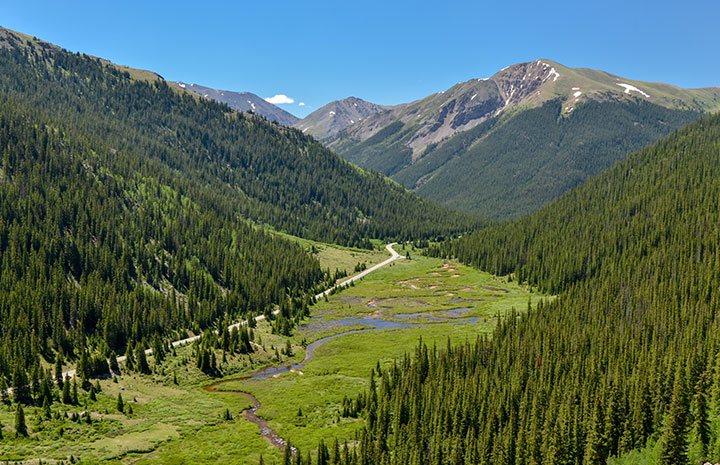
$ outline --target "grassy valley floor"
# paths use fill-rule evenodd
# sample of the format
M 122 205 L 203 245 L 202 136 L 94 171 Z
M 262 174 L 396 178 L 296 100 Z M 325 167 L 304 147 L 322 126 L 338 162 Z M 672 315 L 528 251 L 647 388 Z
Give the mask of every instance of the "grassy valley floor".
M 282 453 L 261 436 L 258 428 L 240 414 L 253 403 L 233 390 L 253 394 L 262 404 L 257 412 L 279 436 L 306 451 L 315 447 L 320 439 L 354 442 L 363 420 L 342 417 L 339 410 L 344 397 L 354 397 L 367 387 L 370 370 L 378 364 L 387 366 L 415 347 L 420 339 L 440 347 L 448 342 L 474 341 L 479 334 L 489 334 L 498 321 L 513 308 L 521 310 L 542 297 L 512 282 L 455 263 L 424 257 L 410 250 L 411 260 L 399 260 L 313 306 L 311 316 L 291 338 L 292 356 L 274 354 L 287 345 L 288 338 L 272 334 L 269 324 L 261 321 L 255 331 L 256 353 L 249 355 L 227 355 L 227 363 L 221 363 L 222 352 L 216 353 L 226 382 L 211 393 L 202 388 L 214 381 L 196 368 L 191 347 L 183 347 L 155 368 L 153 376 L 125 375 L 121 378 L 100 380 L 102 391 L 94 402 L 80 389 L 79 406 L 52 404 L 53 421 L 44 420 L 43 408 L 26 408 L 31 439 L 15 439 L 13 431 L 14 405 L 0 407 L 5 439 L 0 441 L 0 460 L 43 460 L 50 463 L 77 457 L 82 463 L 197 464 L 210 463 L 257 464 L 262 453 L 265 463 L 281 462 Z M 246 377 L 267 364 L 284 365 L 303 362 L 306 345 L 323 337 L 353 330 L 389 326 L 393 329 L 367 330 L 330 339 L 315 350 L 313 358 L 300 368 L 260 380 Z M 334 249 L 348 264 L 358 258 L 357 251 Z M 66 417 L 89 412 L 92 424 Z M 117 411 L 118 393 L 126 403 L 125 414 Z M 225 418 L 226 408 L 233 418 Z

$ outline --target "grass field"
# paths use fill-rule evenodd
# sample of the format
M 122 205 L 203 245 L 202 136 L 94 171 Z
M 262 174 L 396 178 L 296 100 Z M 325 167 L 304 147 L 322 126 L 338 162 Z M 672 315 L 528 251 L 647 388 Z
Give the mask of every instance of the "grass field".
M 361 427 L 360 420 L 341 418 L 338 409 L 344 396 L 355 396 L 367 386 L 370 371 L 378 362 L 386 366 L 414 348 L 421 336 L 426 343 L 442 346 L 450 339 L 455 342 L 474 341 L 478 335 L 489 333 L 495 326 L 497 317 L 505 314 L 512 308 L 524 310 L 533 295 L 527 289 L 458 264 L 419 256 L 410 260 L 402 260 L 366 277 L 358 284 L 330 297 L 328 302 L 319 302 L 312 311 L 319 328 L 316 332 L 308 331 L 299 333 L 295 337 L 306 337 L 311 340 L 354 327 L 333 328 L 332 322 L 339 319 L 382 314 L 386 319 L 419 322 L 428 324 L 407 328 L 357 333 L 330 340 L 316 351 L 316 356 L 299 372 L 285 374 L 265 380 L 247 380 L 224 384 L 221 389 L 249 391 L 262 402 L 259 412 L 281 436 L 302 449 L 314 448 L 320 438 L 352 441 Z M 460 316 L 444 313 L 457 308 L 471 308 Z M 429 317 L 439 315 L 450 321 L 436 322 Z M 418 317 L 397 318 L 397 315 L 422 315 Z M 470 318 L 476 318 L 476 323 L 464 323 Z
M 221 364 L 225 378 L 232 379 L 252 372 L 270 363 L 300 362 L 305 354 L 301 344 L 363 325 L 338 326 L 339 319 L 366 317 L 419 324 L 405 328 L 361 332 L 332 339 L 317 349 L 314 358 L 301 370 L 262 380 L 233 381 L 222 385 L 219 389 L 251 392 L 263 405 L 258 412 L 280 436 L 303 449 L 314 448 L 320 438 L 352 441 L 361 427 L 361 420 L 339 417 L 339 406 L 344 396 L 353 397 L 366 388 L 371 368 L 377 364 L 388 365 L 416 346 L 420 337 L 426 342 L 440 346 L 452 341 L 472 340 L 494 328 L 497 319 L 513 308 L 524 310 L 530 301 L 540 299 L 524 288 L 456 263 L 427 258 L 411 251 L 412 260 L 401 260 L 369 275 L 355 285 L 333 295 L 313 307 L 308 326 L 291 337 L 294 356 L 275 359 L 275 347 L 285 347 L 287 338 L 271 334 L 269 324 L 260 322 L 255 332 L 255 341 L 265 347 L 252 354 L 230 356 L 226 364 Z M 40 420 L 44 414 L 41 408 L 26 408 L 31 439 L 15 439 L 13 431 L 14 406 L 0 406 L 0 420 L 5 438 L 0 441 L 0 461 L 18 460 L 36 464 L 38 458 L 50 463 L 74 457 L 85 463 L 190 464 L 220 463 L 237 464 L 257 464 L 262 453 L 266 463 L 280 462 L 281 454 L 260 436 L 258 428 L 239 413 L 251 404 L 246 398 L 231 392 L 207 392 L 202 388 L 213 380 L 196 368 L 191 347 L 181 347 L 149 376 L 133 375 L 99 381 L 102 388 L 97 401 L 90 401 L 86 392 L 80 390 L 79 405 L 68 406 L 55 403 L 52 407 L 53 420 Z M 118 393 L 133 412 L 118 413 L 116 406 Z M 86 411 L 90 413 L 92 424 L 67 417 Z M 357 257 L 352 251 L 344 255 L 348 264 Z M 232 420 L 222 419 L 226 408 L 232 413 Z M 377 262 L 387 257 L 377 252 Z
M 282 233 L 273 231 L 277 235 L 296 242 L 308 251 L 312 253 L 320 262 L 322 269 L 328 269 L 332 272 L 339 270 L 344 271 L 350 275 L 354 274 L 354 269 L 357 264 L 365 263 L 368 267 L 381 262 L 389 257 L 382 244 L 378 241 L 372 241 L 375 249 L 371 250 L 360 249 L 327 244 Z

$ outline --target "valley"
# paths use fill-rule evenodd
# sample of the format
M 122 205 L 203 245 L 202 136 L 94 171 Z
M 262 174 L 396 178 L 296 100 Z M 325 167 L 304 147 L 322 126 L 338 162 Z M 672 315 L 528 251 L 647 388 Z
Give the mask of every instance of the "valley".
M 0 460 L 24 460 L 41 458 L 46 463 L 80 457 L 83 463 L 188 463 L 217 463 L 257 464 L 261 453 L 266 461 L 282 460 L 282 450 L 264 438 L 246 410 L 256 400 L 261 406 L 255 414 L 281 438 L 302 449 L 312 449 L 322 437 L 353 442 L 363 424 L 358 418 L 342 417 L 342 399 L 357 396 L 366 386 L 370 370 L 377 365 L 389 367 L 415 346 L 419 338 L 440 348 L 449 342 L 471 341 L 490 332 L 513 308 L 520 312 L 543 297 L 504 279 L 499 279 L 457 263 L 424 257 L 417 250 L 407 247 L 413 258 L 393 261 L 312 306 L 310 315 L 290 338 L 273 334 L 270 325 L 259 317 L 255 331 L 255 352 L 249 355 L 227 354 L 227 363 L 221 363 L 223 376 L 216 382 L 192 365 L 194 339 L 173 346 L 176 353 L 157 364 L 148 351 L 153 375 L 142 375 L 127 371 L 121 363 L 121 376 L 97 380 L 101 388 L 95 402 L 81 389 L 77 406 L 63 404 L 50 407 L 51 422 L 44 419 L 46 412 L 41 408 L 26 411 L 33 441 L 19 440 L 0 442 Z M 0 423 L 11 424 L 13 411 L 0 407 Z M 117 411 L 116 398 L 121 394 L 132 413 Z M 293 354 L 276 356 L 275 348 L 285 348 L 289 343 Z M 233 419 L 222 419 L 226 408 Z M 268 363 L 279 368 L 265 369 Z M 81 416 L 72 421 L 74 412 Z M 221 360 L 222 350 L 215 355 Z
M 656 8 L 639 16 L 631 2 L 602 10 L 574 4 L 570 14 L 553 4 L 523 5 L 509 28 L 493 4 L 434 5 L 344 4 L 153 5 L 138 15 L 132 7 L 110 12 L 105 4 L 71 10 L 40 0 L 41 7 L 16 3 L 4 13 L 10 18 L 22 9 L 30 22 L 53 10 L 57 18 L 37 29 L 59 44 L 0 26 L 0 463 L 20 465 L 707 465 L 720 463 L 720 100 L 712 36 L 685 43 L 686 38 L 712 29 L 713 8 L 687 5 L 693 20 L 681 21 Z M 597 65 L 598 69 L 571 67 L 538 54 Z M 138 64 L 143 70 L 82 52 L 86 50 Z M 392 106 L 347 96 L 369 94 Z M 547 34 L 565 17 L 561 33 Z

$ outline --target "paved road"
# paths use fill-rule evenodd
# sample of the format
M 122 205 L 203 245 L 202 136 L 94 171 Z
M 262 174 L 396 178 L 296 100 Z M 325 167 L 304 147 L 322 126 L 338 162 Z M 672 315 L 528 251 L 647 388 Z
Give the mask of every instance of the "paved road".
M 335 289 L 349 284 L 362 278 L 368 274 L 397 260 L 405 257 L 397 253 L 392 247 L 398 243 L 389 243 L 385 248 L 391 254 L 390 258 L 363 271 L 351 277 L 316 295 L 315 298 L 320 299 L 331 293 Z M 175 347 L 191 343 L 199 339 L 202 334 L 172 342 Z M 243 320 L 229 326 L 228 330 L 240 327 L 247 324 L 247 320 Z M 63 373 L 63 377 L 72 377 L 76 375 L 76 370 L 70 370 Z M 126 359 L 126 356 L 121 356 L 116 358 L 119 363 L 123 363 Z M 265 315 L 259 315 L 255 317 L 256 321 L 265 320 Z M 144 352 L 148 355 L 152 354 L 152 349 L 148 349 Z M 274 310 L 273 314 L 278 314 L 280 310 Z

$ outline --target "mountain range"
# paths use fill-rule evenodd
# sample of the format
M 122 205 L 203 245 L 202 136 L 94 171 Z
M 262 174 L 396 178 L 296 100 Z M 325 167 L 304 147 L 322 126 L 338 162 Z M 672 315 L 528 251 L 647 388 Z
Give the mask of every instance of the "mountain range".
M 486 79 L 473 79 L 413 103 L 387 107 L 352 98 L 332 103 L 290 127 L 268 120 L 244 93 L 251 111 L 240 111 L 150 71 L 127 68 L 0 27 L 0 405 L 0 459 L 61 462 L 217 463 L 219 450 L 247 463 L 265 463 L 262 447 L 243 441 L 253 437 L 279 457 L 267 431 L 319 439 L 316 462 L 336 465 L 429 463 L 666 464 L 715 463 L 720 457 L 720 225 L 720 113 L 720 89 L 682 89 L 539 60 L 511 66 Z M 373 248 L 372 240 L 403 241 L 407 260 L 390 264 L 380 279 L 364 282 L 372 296 L 347 292 L 312 309 L 318 321 L 331 306 L 344 315 L 369 315 L 339 334 L 334 319 L 318 333 L 289 334 L 341 273 L 322 269 L 311 240 L 306 248 L 288 235 L 351 247 Z M 401 322 L 425 311 L 433 295 L 455 298 L 440 306 L 458 332 L 451 338 L 439 321 L 374 333 L 372 350 L 362 351 L 368 322 L 395 300 L 411 313 L 392 313 Z M 291 424 L 255 415 L 268 394 L 250 376 L 258 359 L 283 371 L 265 380 Z M 304 335 L 320 341 L 352 333 L 352 337 L 325 347 L 311 365 L 290 365 L 313 351 Z M 363 358 L 368 390 L 352 399 L 347 396 L 363 386 L 339 370 Z M 279 436 L 285 463 L 312 464 L 312 458 Z M 258 394 L 209 393 L 211 375 Z M 497 223 L 452 210 L 405 189 L 400 183 L 427 197 L 495 218 L 521 218 Z M 486 277 L 450 267 L 455 259 L 494 275 L 504 288 L 487 286 Z M 386 352 L 421 335 L 413 354 L 392 361 Z M 121 375 L 93 384 L 89 378 L 118 370 L 119 353 L 126 353 Z M 170 340 L 202 332 L 191 346 L 168 345 Z M 514 299 L 507 314 L 496 311 L 501 292 Z M 532 299 L 514 295 L 510 281 L 525 285 Z M 181 460 L 167 459 L 165 446 L 184 448 Z M 315 364 L 342 347 L 347 352 L 328 365 Z M 476 300 L 465 298 L 480 286 L 489 293 Z M 238 356 L 243 363 L 233 372 L 225 359 Z M 339 434 L 330 452 L 324 433 Z M 249 411 L 257 418 L 261 436 L 251 427 Z M 207 422 L 189 417 L 188 409 L 197 409 Z M 75 379 L 63 376 L 63 366 L 74 367 Z M 251 358 L 253 349 L 275 358 Z M 374 296 L 385 285 L 391 298 Z M 431 259 L 439 268 L 416 268 Z M 431 276 L 444 286 L 421 284 Z M 229 321 L 247 320 L 229 332 Z M 89 450 L 102 458 L 86 460 Z
M 379 105 L 354 97 L 333 101 L 293 124 L 304 133 L 312 136 L 356 165 L 381 172 L 422 196 L 454 208 L 498 219 L 511 219 L 536 210 L 628 154 L 654 142 L 705 113 L 720 109 L 720 88 L 684 89 L 667 84 L 638 81 L 597 70 L 567 67 L 546 58 L 507 67 L 488 78 L 472 79 L 413 102 L 393 106 Z M 212 98 L 216 93 L 205 93 Z
M 720 88 L 684 89 L 665 84 L 636 81 L 601 71 L 567 67 L 545 59 L 511 66 L 486 79 L 473 79 L 414 102 L 393 107 L 369 116 L 324 139 L 323 143 L 355 164 L 380 171 L 423 196 L 456 208 L 500 219 L 513 218 L 535 210 L 633 151 L 652 143 L 703 114 L 720 108 Z

